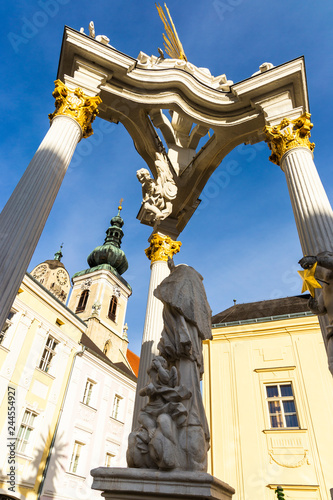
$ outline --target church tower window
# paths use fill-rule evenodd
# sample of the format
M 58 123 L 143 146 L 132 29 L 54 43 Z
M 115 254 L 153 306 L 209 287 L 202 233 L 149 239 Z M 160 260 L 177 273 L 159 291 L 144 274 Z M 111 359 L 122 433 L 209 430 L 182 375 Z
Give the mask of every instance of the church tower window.
M 103 351 L 104 354 L 107 355 L 111 347 L 111 341 L 109 340 L 108 339 L 105 343 Z
M 108 314 L 108 318 L 115 322 L 116 319 L 116 313 L 117 309 L 118 301 L 117 297 L 113 295 L 111 299 Z
M 83 290 L 83 291 L 81 294 L 78 305 L 75 312 L 82 312 L 85 310 L 88 299 L 89 294 L 89 290 L 85 289 L 87 290 Z

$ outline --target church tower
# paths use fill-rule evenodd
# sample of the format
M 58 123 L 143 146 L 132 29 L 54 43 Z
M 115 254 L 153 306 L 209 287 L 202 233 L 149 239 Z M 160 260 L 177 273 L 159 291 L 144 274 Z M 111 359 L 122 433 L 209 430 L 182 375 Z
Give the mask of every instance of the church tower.
M 47 260 L 37 266 L 31 271 L 31 275 L 41 283 L 46 288 L 61 301 L 65 304 L 70 290 L 70 277 L 64 265 L 61 261 L 63 255 L 61 251 L 62 244 L 60 248 L 55 254 L 53 260 Z
M 128 342 L 127 335 L 127 326 L 124 322 L 126 313 L 127 301 L 132 292 L 131 287 L 121 275 L 128 269 L 128 263 L 125 254 L 121 248 L 121 241 L 124 234 L 122 229 L 124 222 L 120 214 L 123 207 L 119 206 L 117 215 L 111 219 L 110 227 L 107 229 L 104 244 L 95 248 L 89 255 L 87 259 L 89 268 L 76 274 L 72 277 L 73 289 L 68 306 L 84 321 L 88 323 L 87 334 L 96 345 L 115 363 L 125 361 Z

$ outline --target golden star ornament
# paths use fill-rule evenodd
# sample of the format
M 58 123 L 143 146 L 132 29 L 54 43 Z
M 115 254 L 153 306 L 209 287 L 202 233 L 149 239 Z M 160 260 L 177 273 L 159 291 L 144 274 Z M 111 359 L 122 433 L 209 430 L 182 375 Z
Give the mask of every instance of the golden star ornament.
M 322 287 L 315 277 L 315 272 L 317 265 L 317 261 L 311 268 L 303 270 L 304 271 L 298 271 L 298 273 L 301 277 L 303 281 L 303 284 L 301 293 L 303 293 L 308 290 L 313 298 L 315 295 L 315 288 L 322 288 Z

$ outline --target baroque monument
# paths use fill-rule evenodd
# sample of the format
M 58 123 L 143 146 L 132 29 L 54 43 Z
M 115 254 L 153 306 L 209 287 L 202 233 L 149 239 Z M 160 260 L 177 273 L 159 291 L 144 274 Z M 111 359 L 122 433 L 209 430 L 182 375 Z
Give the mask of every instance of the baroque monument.
M 6 236 L 0 243 L 2 259 L 0 266 L 0 324 L 4 323 L 38 241 L 78 142 L 92 135 L 92 124 L 96 115 L 110 122 L 121 122 L 132 137 L 135 147 L 149 168 L 137 171 L 137 177 L 142 186 L 143 199 L 138 216 L 140 222 L 153 228 L 146 254 L 151 263 L 151 272 L 132 431 L 128 456 L 129 469 L 95 468 L 93 488 L 103 490 L 104 498 L 138 498 L 143 495 L 178 497 L 230 498 L 234 490 L 206 473 L 206 453 L 209 446 L 209 431 L 201 400 L 199 383 L 202 372 L 202 340 L 210 338 L 209 309 L 200 276 L 194 269 L 183 265 L 175 266 L 169 259 L 180 250 L 181 242 L 177 240 L 200 203 L 199 196 L 212 174 L 231 150 L 240 144 L 253 144 L 265 140 L 272 152 L 270 158 L 285 174 L 304 258 L 315 255 L 319 266 L 331 272 L 331 263 L 321 257 L 323 252 L 333 252 L 333 213 L 313 160 L 314 144 L 310 142 L 311 127 L 304 61 L 301 57 L 276 67 L 269 63 L 261 64 L 258 71 L 245 80 L 235 83 L 222 74 L 214 77 L 207 68 L 197 67 L 188 61 L 169 13 L 158 6 L 158 11 L 165 27 L 164 44 L 166 54 L 159 48 L 159 57 L 141 52 L 135 59 L 111 47 L 108 36 L 95 34 L 94 24 L 90 22 L 88 34 L 65 27 L 55 91 L 55 111 L 49 115 L 51 126 L 0 216 L 1 229 Z M 324 291 L 312 304 L 313 309 L 323 314 L 322 331 L 326 347 L 331 340 L 331 330 L 326 330 L 327 320 L 332 324 L 330 295 Z M 303 261 L 304 267 L 312 266 L 312 261 Z M 98 317 L 98 303 L 93 314 Z

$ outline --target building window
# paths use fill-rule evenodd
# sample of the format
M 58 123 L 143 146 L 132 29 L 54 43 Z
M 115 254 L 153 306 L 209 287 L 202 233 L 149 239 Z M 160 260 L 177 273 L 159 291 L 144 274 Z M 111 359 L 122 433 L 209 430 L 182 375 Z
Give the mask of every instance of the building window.
M 89 379 L 87 379 L 85 387 L 85 389 L 82 402 L 87 405 L 89 405 L 91 400 L 93 390 L 95 383 Z
M 117 309 L 118 301 L 117 297 L 113 295 L 111 299 L 108 314 L 108 318 L 115 322 L 116 319 L 116 313 Z
M 12 320 L 15 314 L 15 311 L 11 310 L 0 333 L 0 344 L 2 344 L 8 330 L 12 324 L 13 323 Z
M 49 336 L 46 342 L 46 343 L 41 360 L 40 359 L 39 369 L 44 370 L 42 371 L 48 372 L 50 368 L 52 359 L 54 358 L 55 354 L 56 354 L 55 349 L 58 344 L 58 342 L 51 336 Z
M 115 455 L 112 454 L 108 452 L 106 453 L 105 462 L 105 466 L 107 467 L 111 467 L 113 459 Z
M 119 420 L 120 410 L 120 403 L 122 399 L 120 396 L 116 395 L 114 397 L 112 413 L 112 418 Z
M 105 343 L 103 350 L 103 352 L 106 356 L 107 355 L 111 347 L 111 345 L 112 345 L 110 340 L 107 340 Z
M 69 468 L 69 472 L 73 473 L 77 473 L 79 462 L 80 457 L 84 444 L 77 441 L 75 441 L 72 454 Z
M 266 392 L 271 428 L 298 428 L 299 426 L 294 397 L 291 383 L 282 384 L 266 385 Z
M 89 294 L 89 290 L 87 289 L 86 289 L 82 291 L 79 301 L 78 305 L 75 312 L 82 312 L 85 310 L 88 299 Z
M 34 422 L 37 414 L 29 410 L 25 410 L 21 425 L 19 429 L 17 438 L 16 447 L 17 452 L 25 453 L 29 440 L 34 429 Z

